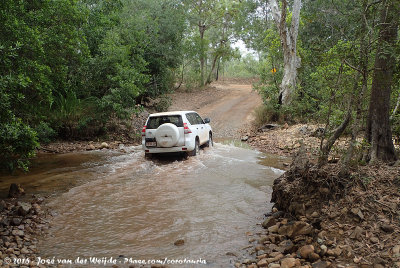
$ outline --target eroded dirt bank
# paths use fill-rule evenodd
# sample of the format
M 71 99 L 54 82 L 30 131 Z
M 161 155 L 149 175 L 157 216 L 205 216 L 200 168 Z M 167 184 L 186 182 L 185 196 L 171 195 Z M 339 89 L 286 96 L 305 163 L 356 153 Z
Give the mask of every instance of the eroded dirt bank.
M 272 212 L 268 212 L 266 217 L 262 224 L 264 231 L 250 238 L 249 258 L 240 260 L 234 266 L 239 267 L 272 267 L 276 268 L 301 267 L 323 268 L 328 267 L 371 267 L 375 268 L 388 267 L 400 267 L 400 170 L 396 167 L 391 167 L 386 165 L 361 167 L 345 177 L 339 176 L 338 164 L 331 164 L 321 168 L 311 165 L 306 155 L 297 155 L 289 171 L 279 178 L 275 180 L 271 202 L 275 203 Z

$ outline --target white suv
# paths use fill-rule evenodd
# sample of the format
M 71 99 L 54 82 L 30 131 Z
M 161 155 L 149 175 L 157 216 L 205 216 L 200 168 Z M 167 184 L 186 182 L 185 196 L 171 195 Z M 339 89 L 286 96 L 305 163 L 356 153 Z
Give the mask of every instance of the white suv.
M 142 131 L 142 146 L 146 156 L 151 156 L 151 154 L 162 153 L 181 152 L 186 153 L 191 156 L 198 154 L 201 145 L 209 146 L 213 146 L 212 134 L 212 130 L 209 124 L 210 120 L 209 118 L 202 119 L 195 111 L 174 111 L 173 112 L 169 112 L 150 114 Z

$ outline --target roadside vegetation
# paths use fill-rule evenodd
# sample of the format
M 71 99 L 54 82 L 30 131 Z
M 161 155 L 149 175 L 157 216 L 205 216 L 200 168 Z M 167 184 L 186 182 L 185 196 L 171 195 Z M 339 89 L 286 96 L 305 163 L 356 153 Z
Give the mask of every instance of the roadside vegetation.
M 379 160 L 390 162 L 398 159 L 391 139 L 400 135 L 399 101 L 400 97 L 398 23 L 398 2 L 390 0 L 371 2 L 367 0 L 351 1 L 267 1 L 249 0 L 243 1 L 173 0 L 151 1 L 137 0 L 46 0 L 37 2 L 4 0 L 1 4 L 0 55 L 0 144 L 3 149 L 1 156 L 2 167 L 11 170 L 17 168 L 28 169 L 29 160 L 40 145 L 56 140 L 89 140 L 104 136 L 114 131 L 120 123 L 127 125 L 144 109 L 166 110 L 172 102 L 167 94 L 181 87 L 190 92 L 222 77 L 258 78 L 254 86 L 263 98 L 265 104 L 256 111 L 258 124 L 274 121 L 291 123 L 312 121 L 325 124 L 320 161 L 325 162 L 335 140 L 343 134 L 351 135 L 351 141 L 345 161 L 358 157 L 364 162 Z M 254 54 L 241 55 L 239 50 L 231 47 L 241 39 Z M 361 134 L 366 139 L 360 143 L 357 139 Z M 363 151 L 362 158 L 354 153 Z

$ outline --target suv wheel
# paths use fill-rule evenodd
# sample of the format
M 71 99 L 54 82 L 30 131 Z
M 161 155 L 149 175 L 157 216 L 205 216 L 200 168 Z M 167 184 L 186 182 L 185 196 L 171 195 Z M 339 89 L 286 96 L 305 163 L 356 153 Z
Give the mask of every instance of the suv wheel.
M 213 147 L 213 142 L 212 135 L 210 132 L 209 137 L 209 139 L 207 143 L 206 142 L 206 147 Z
M 197 138 L 195 142 L 195 146 L 194 150 L 188 153 L 190 157 L 191 156 L 197 156 L 195 155 L 200 154 L 200 151 L 199 142 Z

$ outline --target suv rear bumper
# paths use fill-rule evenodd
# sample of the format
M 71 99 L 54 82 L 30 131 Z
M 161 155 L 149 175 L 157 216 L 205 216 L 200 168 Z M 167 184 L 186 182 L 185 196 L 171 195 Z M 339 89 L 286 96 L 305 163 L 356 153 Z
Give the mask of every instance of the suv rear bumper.
M 163 153 L 182 152 L 193 151 L 195 148 L 195 143 L 193 142 L 185 142 L 186 145 L 185 146 L 167 147 L 147 147 L 145 146 L 145 142 L 143 139 L 142 144 L 142 146 L 143 150 L 147 153 Z

